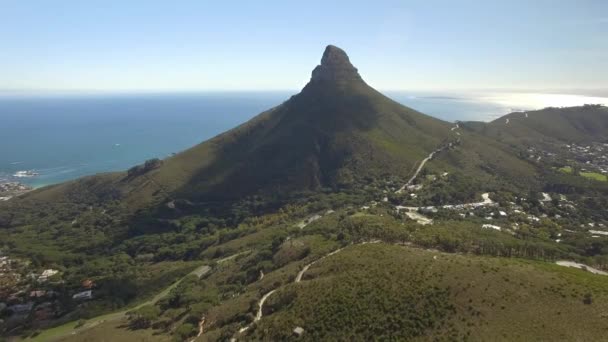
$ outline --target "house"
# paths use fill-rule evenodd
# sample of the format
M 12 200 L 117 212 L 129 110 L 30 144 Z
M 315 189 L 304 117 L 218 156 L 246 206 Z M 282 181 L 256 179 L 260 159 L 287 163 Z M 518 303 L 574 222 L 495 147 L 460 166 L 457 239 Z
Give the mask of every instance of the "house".
M 60 272 L 58 270 L 48 269 L 47 269 L 42 272 L 42 273 L 38 278 L 38 280 L 42 282 L 46 281 L 51 277 L 55 275 Z
M 423 213 L 436 213 L 439 211 L 433 206 L 428 206 L 426 207 L 421 207 L 419 210 Z
M 90 279 L 86 279 L 82 281 L 81 286 L 86 289 L 91 289 L 95 285 L 93 281 Z
M 32 298 L 40 298 L 45 296 L 46 295 L 46 291 L 42 290 L 33 290 L 35 291 L 31 291 L 29 295 L 31 299 Z
M 487 224 L 483 224 L 482 227 L 484 229 L 494 229 L 500 231 L 501 229 L 501 227 L 495 225 Z
M 41 275 L 42 277 L 46 277 L 47 278 L 52 276 L 58 273 L 60 271 L 51 269 L 47 269 L 43 271 Z
M 25 304 L 18 304 L 8 307 L 8 310 L 11 311 L 16 314 L 23 313 L 27 313 L 31 311 L 33 307 L 33 302 L 29 302 Z
M 301 337 L 304 332 L 304 329 L 303 328 L 298 326 L 299 327 L 294 328 L 293 332 L 296 337 Z
M 90 290 L 86 290 L 88 291 L 84 291 L 74 294 L 72 297 L 73 299 L 78 300 L 88 300 L 92 299 L 92 291 Z

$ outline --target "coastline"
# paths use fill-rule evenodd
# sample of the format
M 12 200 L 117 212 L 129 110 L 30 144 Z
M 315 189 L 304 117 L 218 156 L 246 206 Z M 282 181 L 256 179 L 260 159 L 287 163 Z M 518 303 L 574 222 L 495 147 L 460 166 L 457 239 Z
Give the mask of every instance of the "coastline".
M 24 194 L 35 189 L 35 188 L 27 185 L 20 182 L 10 181 L 0 181 L 0 201 L 7 201 L 13 198 Z

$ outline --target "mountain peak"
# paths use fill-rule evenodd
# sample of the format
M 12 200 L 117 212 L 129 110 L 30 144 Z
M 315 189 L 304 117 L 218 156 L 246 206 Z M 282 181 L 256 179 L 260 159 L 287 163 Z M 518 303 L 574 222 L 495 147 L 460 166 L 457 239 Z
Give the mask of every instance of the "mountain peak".
M 333 45 L 328 45 L 325 50 L 321 60 L 321 64 L 314 69 L 312 73 L 311 82 L 324 82 L 328 81 L 337 82 L 344 82 L 356 80 L 362 80 L 357 70 L 351 63 L 348 56 L 345 51 Z

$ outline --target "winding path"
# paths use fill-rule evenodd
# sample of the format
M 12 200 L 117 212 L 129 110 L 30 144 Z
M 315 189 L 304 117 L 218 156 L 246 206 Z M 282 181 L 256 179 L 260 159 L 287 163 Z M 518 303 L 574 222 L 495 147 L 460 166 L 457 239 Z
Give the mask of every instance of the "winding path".
M 407 186 L 411 185 L 427 162 L 433 158 L 435 154 L 440 152 L 447 148 L 452 147 L 454 143 L 455 142 L 449 142 L 430 153 L 426 158 L 422 160 L 420 164 L 416 170 L 413 176 L 399 189 L 394 192 L 398 194 L 403 192 L 407 187 Z
M 426 158 L 422 160 L 420 164 L 416 170 L 413 176 L 409 179 L 407 183 L 402 186 L 401 188 L 394 192 L 398 194 L 403 192 L 415 179 L 418 175 L 426 163 L 427 162 L 433 158 L 434 154 L 441 150 L 437 150 L 432 152 L 426 157 Z
M 202 316 L 201 320 L 198 325 L 198 331 L 197 335 L 190 340 L 190 342 L 193 342 L 199 337 L 203 334 L 204 330 L 205 316 Z
M 272 294 L 276 292 L 280 288 L 276 288 L 263 295 L 263 297 L 259 300 L 258 305 L 258 310 L 256 315 L 253 321 L 249 324 L 238 331 L 237 335 L 242 333 L 246 331 L 252 327 L 254 323 L 258 322 L 262 318 L 263 314 L 263 306 L 266 301 Z M 311 262 L 303 267 L 297 275 L 293 283 L 297 283 L 301 282 L 303 276 L 308 270 L 311 266 L 320 261 L 343 250 L 346 247 L 342 247 L 327 254 L 323 256 L 318 259 Z M 233 340 L 237 340 L 234 337 Z M 375 241 L 371 242 L 374 243 Z
M 453 146 L 454 142 L 450 142 L 441 146 L 432 152 L 424 159 L 423 159 L 412 177 L 408 180 L 406 184 L 399 189 L 394 192 L 398 194 L 403 192 L 416 178 L 426 163 L 434 157 L 435 153 L 438 153 L 447 148 Z M 449 130 L 454 131 L 460 128 L 458 123 L 456 125 Z M 457 135 L 460 135 L 460 133 L 456 132 Z M 458 138 L 457 142 L 460 140 Z
M 571 261 L 567 261 L 561 260 L 563 261 L 556 261 L 556 264 L 561 266 L 577 268 L 596 274 L 604 275 L 608 275 L 608 272 L 602 271 L 592 267 L 579 263 Z

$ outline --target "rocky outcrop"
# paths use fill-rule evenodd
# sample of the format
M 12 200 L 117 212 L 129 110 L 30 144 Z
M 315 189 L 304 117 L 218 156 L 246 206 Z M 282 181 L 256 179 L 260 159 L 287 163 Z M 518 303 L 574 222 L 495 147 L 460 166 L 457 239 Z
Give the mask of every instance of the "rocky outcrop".
M 351 63 L 346 53 L 341 49 L 332 45 L 328 45 L 325 50 L 320 64 L 312 71 L 311 83 L 318 82 L 347 82 L 357 80 L 362 80 L 356 68 Z
M 129 178 L 136 177 L 143 174 L 155 169 L 159 168 L 163 163 L 162 160 L 161 160 L 157 158 L 153 158 L 148 160 L 143 164 L 135 166 L 131 168 L 127 171 L 128 175 Z

